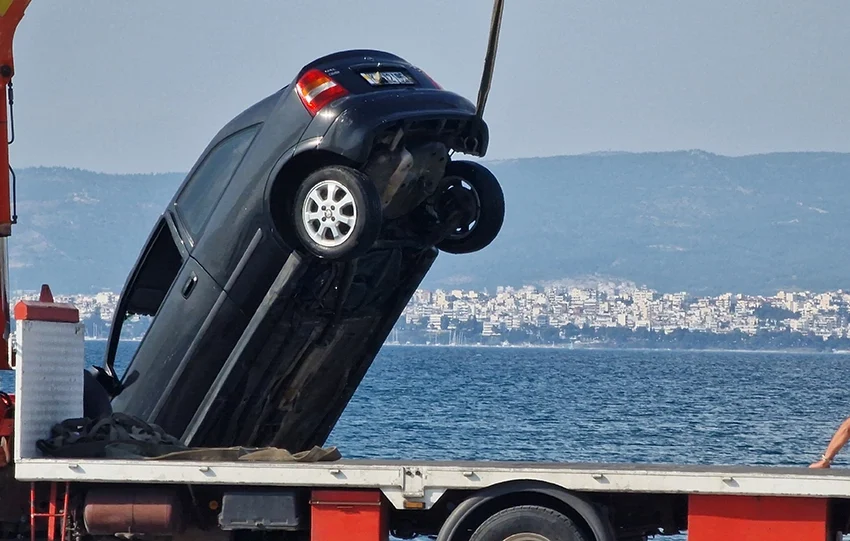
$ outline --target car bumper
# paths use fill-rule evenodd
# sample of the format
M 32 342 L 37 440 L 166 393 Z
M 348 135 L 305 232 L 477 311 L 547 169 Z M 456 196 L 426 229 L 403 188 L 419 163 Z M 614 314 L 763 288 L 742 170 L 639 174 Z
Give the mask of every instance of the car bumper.
M 458 152 L 480 156 L 486 153 L 488 142 L 488 131 L 486 123 L 476 118 L 474 105 L 466 99 L 452 92 L 429 90 L 409 90 L 397 92 L 390 91 L 349 96 L 328 110 L 319 113 L 302 137 L 302 141 L 312 140 L 318 142 L 316 147 L 342 155 L 360 164 L 367 159 L 376 138 L 402 129 L 407 137 L 444 141 L 448 147 Z

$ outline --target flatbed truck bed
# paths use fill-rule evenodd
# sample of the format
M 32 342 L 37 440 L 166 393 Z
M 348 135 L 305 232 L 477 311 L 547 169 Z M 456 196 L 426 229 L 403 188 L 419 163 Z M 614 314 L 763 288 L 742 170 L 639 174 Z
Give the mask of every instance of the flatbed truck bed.
M 334 533 L 369 524 L 373 507 L 361 507 L 364 516 L 355 521 L 353 512 L 363 501 L 345 499 L 347 495 L 381 494 L 374 501 L 383 503 L 387 517 L 412 526 L 411 533 L 437 535 L 463 502 L 479 497 L 501 501 L 498 507 L 518 507 L 550 500 L 531 496 L 540 491 L 559 492 L 593 508 L 595 516 L 583 516 L 582 525 L 588 529 L 587 541 L 647 539 L 651 533 L 689 531 L 688 539 L 794 539 L 798 541 L 835 539 L 846 523 L 850 501 L 850 471 L 779 467 L 715 466 L 652 464 L 557 463 L 472 461 L 341 460 L 330 462 L 255 462 L 37 458 L 17 461 L 14 474 L 19 481 L 44 484 L 68 483 L 72 486 L 137 486 L 223 487 L 210 493 L 221 499 L 227 494 L 266 489 L 309 491 L 311 503 L 330 493 L 337 507 L 349 510 L 347 516 L 335 516 Z M 363 539 L 387 539 L 388 528 Z M 456 537 L 441 536 L 437 539 L 469 539 L 469 532 L 458 532 Z M 743 536 L 755 528 L 762 530 L 765 537 Z M 312 540 L 337 538 L 311 535 Z M 709 515 L 701 515 L 699 509 L 709 509 Z
M 741 540 L 802 541 L 834 541 L 850 529 L 850 471 L 776 467 L 540 462 L 368 460 L 280 461 L 83 458 L 44 457 L 36 445 L 57 422 L 82 416 L 83 329 L 79 323 L 49 321 L 49 311 L 33 311 L 33 317 L 19 321 L 19 354 L 15 369 L 14 461 L 5 469 L 9 495 L 27 487 L 31 541 L 149 536 L 185 541 L 196 539 L 249 540 L 372 541 L 428 535 L 440 541 L 643 541 L 656 535 L 686 532 L 689 541 Z
M 366 488 L 380 490 L 395 508 L 403 509 L 407 500 L 421 501 L 426 509 L 430 508 L 448 491 L 469 491 L 515 481 L 533 481 L 555 485 L 570 491 L 602 493 L 695 494 L 832 498 L 850 498 L 850 470 L 813 470 L 808 468 L 784 467 L 713 466 L 662 464 L 547 463 L 533 462 L 360 460 L 345 459 L 332 462 L 236 462 L 97 459 L 23 459 L 16 463 L 16 478 L 21 481 L 58 482 L 167 484 L 339 488 Z

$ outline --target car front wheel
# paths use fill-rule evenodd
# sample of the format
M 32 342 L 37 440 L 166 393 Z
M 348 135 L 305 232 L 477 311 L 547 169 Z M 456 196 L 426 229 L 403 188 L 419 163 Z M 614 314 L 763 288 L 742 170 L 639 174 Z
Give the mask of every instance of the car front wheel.
M 337 260 L 349 260 L 360 256 L 372 246 L 379 235 L 382 221 L 382 208 L 379 194 L 373 182 L 363 173 L 353 168 L 342 166 L 327 166 L 319 169 L 305 179 L 296 193 L 293 208 L 295 230 L 300 242 L 308 252 L 319 258 Z

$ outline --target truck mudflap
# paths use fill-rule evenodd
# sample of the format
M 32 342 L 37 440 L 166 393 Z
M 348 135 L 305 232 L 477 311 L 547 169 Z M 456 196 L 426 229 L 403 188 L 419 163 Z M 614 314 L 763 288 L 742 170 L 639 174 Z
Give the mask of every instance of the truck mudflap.
M 822 541 L 837 538 L 830 519 L 830 500 L 825 498 L 785 497 L 763 497 L 691 494 L 688 501 L 688 541 L 714 541 L 720 539 L 769 539 L 773 541 Z
M 311 541 L 334 541 L 346 539 L 352 541 L 384 541 L 388 539 L 389 523 L 389 505 L 381 492 L 373 490 L 313 490 L 310 501 L 311 513 Z

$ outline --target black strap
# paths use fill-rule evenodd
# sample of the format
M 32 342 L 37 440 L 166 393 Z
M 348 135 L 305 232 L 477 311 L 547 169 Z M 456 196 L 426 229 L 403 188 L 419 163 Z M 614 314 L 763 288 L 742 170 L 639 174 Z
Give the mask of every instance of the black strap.
M 120 444 L 122 449 L 126 452 L 134 451 L 138 456 L 145 457 L 158 456 L 172 452 L 188 449 L 178 439 L 166 433 L 157 425 L 147 423 L 137 418 L 121 413 L 114 413 L 99 419 L 79 418 L 66 420 L 53 426 L 49 438 L 38 440 L 36 446 L 45 455 L 59 457 L 81 457 L 102 458 L 108 456 L 107 449 L 114 444 Z

